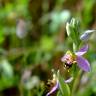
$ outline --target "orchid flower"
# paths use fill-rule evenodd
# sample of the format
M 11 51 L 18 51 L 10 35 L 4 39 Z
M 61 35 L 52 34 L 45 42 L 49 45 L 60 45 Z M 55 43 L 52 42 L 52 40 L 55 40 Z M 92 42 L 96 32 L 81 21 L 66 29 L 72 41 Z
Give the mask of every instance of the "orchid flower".
M 84 55 L 88 50 L 88 45 L 83 46 L 79 51 L 78 51 L 73 54 L 71 53 L 73 52 L 67 51 L 67 52 L 61 59 L 61 61 L 65 63 L 65 68 L 66 66 L 69 67 L 73 65 L 71 64 L 77 63 L 77 64 L 79 67 L 80 68 L 84 71 L 86 71 L 86 72 L 90 71 L 90 65 L 88 61 L 84 58 L 81 56 Z
M 55 82 L 55 86 L 49 91 L 51 92 L 48 92 L 46 96 L 50 96 L 50 95 L 58 90 L 60 85 L 59 86 L 59 82 L 57 78 L 56 78 L 55 79 L 53 75 L 53 80 Z M 70 83 L 73 79 L 73 77 L 71 77 L 63 82 L 67 83 Z M 56 74 L 55 76 L 56 77 Z

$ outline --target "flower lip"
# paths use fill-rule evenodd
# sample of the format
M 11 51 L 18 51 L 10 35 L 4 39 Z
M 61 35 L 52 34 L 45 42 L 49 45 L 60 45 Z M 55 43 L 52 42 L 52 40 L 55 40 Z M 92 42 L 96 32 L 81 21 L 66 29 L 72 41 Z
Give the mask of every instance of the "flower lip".
M 62 62 L 65 62 L 65 65 L 72 65 L 72 64 L 74 60 L 73 61 L 74 57 L 73 59 L 73 54 L 69 51 L 66 52 L 66 53 L 61 59 Z

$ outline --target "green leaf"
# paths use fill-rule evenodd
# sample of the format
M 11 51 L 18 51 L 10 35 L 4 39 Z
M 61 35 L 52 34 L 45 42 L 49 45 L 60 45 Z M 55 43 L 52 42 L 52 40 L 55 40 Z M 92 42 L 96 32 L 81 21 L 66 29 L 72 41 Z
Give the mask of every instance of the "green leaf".
M 63 78 L 60 74 L 59 71 L 57 74 L 59 82 L 60 90 L 62 94 L 62 96 L 70 96 L 70 89 L 68 85 L 68 84 L 65 83 Z
M 62 96 L 61 92 L 59 91 L 58 90 L 57 96 Z

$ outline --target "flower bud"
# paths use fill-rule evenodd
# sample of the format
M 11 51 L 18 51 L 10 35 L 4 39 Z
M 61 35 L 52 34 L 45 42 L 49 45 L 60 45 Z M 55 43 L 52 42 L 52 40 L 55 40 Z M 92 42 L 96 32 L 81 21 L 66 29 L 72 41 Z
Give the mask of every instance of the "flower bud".
M 66 27 L 67 35 L 70 36 L 71 32 L 70 28 L 70 24 L 68 23 L 67 22 Z
M 96 32 L 96 30 L 88 30 L 84 32 L 80 37 L 81 40 L 86 41 L 88 40 L 93 32 Z

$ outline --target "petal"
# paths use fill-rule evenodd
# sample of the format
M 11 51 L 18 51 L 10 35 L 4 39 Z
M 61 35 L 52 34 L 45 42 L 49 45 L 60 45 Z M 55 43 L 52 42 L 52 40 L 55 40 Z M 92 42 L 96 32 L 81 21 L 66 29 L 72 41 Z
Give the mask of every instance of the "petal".
M 59 82 L 56 83 L 56 84 L 49 93 L 48 92 L 46 96 L 49 96 L 56 91 L 59 87 Z
M 71 51 L 68 50 L 65 55 L 61 58 L 61 61 L 64 62 L 67 60 L 65 59 L 71 58 L 73 54 L 72 55 Z
M 77 56 L 76 60 L 77 58 L 76 62 L 77 60 L 77 65 L 83 70 L 88 72 L 89 70 L 90 72 L 90 65 L 88 61 L 82 57 L 81 56 Z
M 62 62 L 66 61 L 65 60 L 65 54 L 61 59 Z
M 86 44 L 86 45 L 82 47 L 79 51 L 75 53 L 77 56 L 81 56 L 87 52 L 88 50 L 88 44 Z
M 67 83 L 70 83 L 73 79 L 73 77 L 71 77 L 63 82 Z

